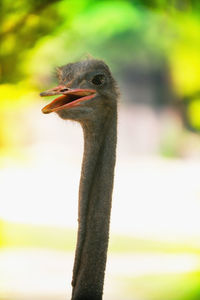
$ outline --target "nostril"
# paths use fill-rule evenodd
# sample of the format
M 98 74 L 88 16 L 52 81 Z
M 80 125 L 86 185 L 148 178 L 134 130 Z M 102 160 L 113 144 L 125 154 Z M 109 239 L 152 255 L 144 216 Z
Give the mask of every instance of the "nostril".
M 61 92 L 65 92 L 69 90 L 68 88 L 64 88 L 59 91 Z

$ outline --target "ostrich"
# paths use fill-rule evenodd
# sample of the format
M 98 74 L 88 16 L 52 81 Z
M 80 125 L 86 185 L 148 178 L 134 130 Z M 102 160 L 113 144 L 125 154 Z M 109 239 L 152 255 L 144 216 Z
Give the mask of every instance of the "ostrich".
M 59 82 L 59 86 L 41 93 L 41 96 L 61 95 L 43 108 L 42 112 L 46 114 L 52 112 L 56 112 L 62 119 L 66 119 L 78 121 L 81 125 L 83 129 L 84 141 L 84 150 L 79 191 L 78 226 L 78 233 L 72 283 L 72 300 L 101 300 L 102 298 L 109 234 L 109 229 L 113 182 L 116 153 L 117 113 L 117 103 L 118 91 L 116 83 L 112 76 L 108 66 L 101 60 L 90 59 L 79 62 L 73 63 L 57 68 Z

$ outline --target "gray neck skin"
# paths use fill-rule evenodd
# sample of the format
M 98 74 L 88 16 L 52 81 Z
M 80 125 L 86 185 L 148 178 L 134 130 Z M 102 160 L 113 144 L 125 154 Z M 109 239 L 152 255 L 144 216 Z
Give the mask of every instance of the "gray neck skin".
M 72 287 L 73 285 L 72 300 L 101 300 L 102 296 L 108 244 L 110 216 L 113 185 L 114 170 L 116 155 L 116 144 L 117 110 L 107 111 L 107 114 L 101 119 L 82 124 L 84 135 L 84 154 L 83 159 L 79 193 L 79 221 L 78 236 L 73 274 Z

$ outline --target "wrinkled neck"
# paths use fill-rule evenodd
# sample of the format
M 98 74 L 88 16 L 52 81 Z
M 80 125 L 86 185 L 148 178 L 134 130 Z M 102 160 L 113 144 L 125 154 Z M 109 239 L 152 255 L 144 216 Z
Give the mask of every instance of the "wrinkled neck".
M 79 193 L 79 221 L 78 236 L 75 260 L 72 285 L 73 285 L 73 291 L 72 300 L 98 300 L 102 299 L 103 286 L 108 244 L 111 204 L 113 185 L 113 181 L 115 161 L 116 142 L 117 110 L 112 110 L 100 120 L 83 124 L 84 140 L 84 154 L 83 159 Z

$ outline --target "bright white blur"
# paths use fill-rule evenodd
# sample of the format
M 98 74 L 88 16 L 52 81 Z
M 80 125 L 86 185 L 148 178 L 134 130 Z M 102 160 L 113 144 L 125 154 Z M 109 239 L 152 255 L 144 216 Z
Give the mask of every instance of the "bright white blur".
M 158 117 L 154 111 L 145 107 L 120 106 L 117 155 L 111 224 L 111 234 L 117 234 L 158 241 L 178 242 L 199 248 L 200 233 L 200 220 L 199 216 L 200 206 L 200 157 L 196 148 L 187 143 L 183 148 L 183 159 L 167 159 L 158 155 L 160 142 L 165 131 L 175 122 L 180 134 L 183 129 L 179 119 L 169 111 Z M 60 120 L 55 114 L 43 115 L 37 105 L 25 113 L 25 123 L 32 137 L 32 141 L 26 148 L 27 163 L 21 164 L 8 160 L 0 171 L 0 189 L 1 193 L 0 216 L 2 220 L 27 224 L 46 225 L 77 229 L 78 189 L 83 148 L 82 130 L 77 123 Z M 0 254 L 0 299 L 7 297 L 12 300 L 38 299 L 61 300 L 70 297 L 71 291 L 70 283 L 71 281 L 74 253 L 67 253 L 45 249 L 1 249 Z M 199 268 L 200 264 L 198 256 L 194 253 L 169 254 L 165 253 L 135 253 L 109 253 L 105 285 L 105 300 L 145 300 L 148 293 L 138 281 L 143 276 L 178 275 L 193 272 Z M 125 278 L 133 278 L 136 285 L 134 292 L 129 291 Z M 157 289 L 151 293 L 156 295 Z
M 133 109 L 125 111 L 122 106 L 119 112 L 119 122 L 117 156 L 117 161 L 115 173 L 115 183 L 113 197 L 112 222 L 111 221 L 112 231 L 137 236 L 142 236 L 163 239 L 195 239 L 200 236 L 200 220 L 199 216 L 200 206 L 200 187 L 199 183 L 200 173 L 200 157 L 184 159 L 170 159 L 162 158 L 156 155 L 155 149 L 162 133 L 157 120 L 151 111 L 139 112 Z M 36 224 L 42 224 L 64 226 L 76 229 L 77 221 L 78 189 L 83 148 L 82 131 L 78 123 L 60 120 L 56 115 L 42 115 L 38 106 L 28 116 L 28 125 L 34 132 L 34 143 L 26 149 L 27 153 L 31 160 L 27 165 L 8 165 L 0 170 L 0 188 L 3 201 L 0 202 L 0 217 L 5 220 Z

